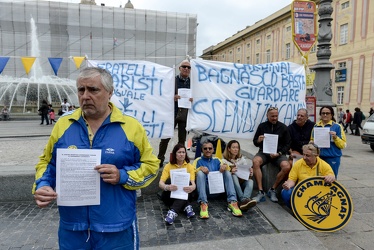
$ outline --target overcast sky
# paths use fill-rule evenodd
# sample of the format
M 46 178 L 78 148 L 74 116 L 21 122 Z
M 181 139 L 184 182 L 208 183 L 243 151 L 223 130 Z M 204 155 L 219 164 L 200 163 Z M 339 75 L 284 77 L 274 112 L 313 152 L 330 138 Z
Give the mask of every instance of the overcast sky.
M 197 20 L 198 24 L 197 33 L 197 56 L 201 55 L 203 50 L 212 45 L 215 45 L 243 29 L 248 25 L 252 25 L 258 21 L 265 18 L 284 7 L 292 3 L 292 0 L 190 0 L 186 1 L 176 0 L 131 0 L 134 8 L 143 9 L 147 9 L 174 12 L 197 14 Z M 115 1 L 117 0 L 95 0 L 98 5 L 104 2 L 106 6 L 124 6 L 128 0 Z
M 284 7 L 292 3 L 292 0 L 190 0 L 186 1 L 176 0 L 130 0 L 135 8 L 184 13 L 197 14 L 197 20 L 198 24 L 197 33 L 197 56 L 201 55 L 203 50 L 222 41 L 248 26 L 252 25 L 258 21 L 265 18 Z M 129 0 L 95 0 L 97 5 L 104 3 L 106 6 L 123 7 Z M 63 2 L 79 3 L 81 0 L 59 0 Z M 14 1 L 21 1 L 19 0 L 11 0 Z

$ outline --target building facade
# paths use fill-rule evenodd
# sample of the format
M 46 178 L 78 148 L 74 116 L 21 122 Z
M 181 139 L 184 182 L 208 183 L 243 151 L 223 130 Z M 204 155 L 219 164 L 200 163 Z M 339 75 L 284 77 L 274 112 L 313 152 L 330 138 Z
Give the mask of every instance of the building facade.
M 78 72 L 74 63 L 68 59 L 74 56 L 85 56 L 92 60 L 145 60 L 172 67 L 182 61 L 187 55 L 196 56 L 196 46 L 197 14 L 177 13 L 138 9 L 100 6 L 92 4 L 96 1 L 89 1 L 85 4 L 46 1 L 4 2 L 0 2 L 0 56 L 11 57 L 2 74 L 17 77 L 27 77 L 21 62 L 20 57 L 32 56 L 32 34 L 31 19 L 35 21 L 40 52 L 36 59 L 42 67 L 44 74 L 50 75 L 54 74 L 48 61 L 48 57 L 59 57 L 64 59 L 58 72 L 58 77 L 73 79 L 77 76 Z
M 332 101 L 339 108 L 354 110 L 357 106 L 367 115 L 370 107 L 374 106 L 374 19 L 369 17 L 374 16 L 374 4 L 369 0 L 333 0 L 332 28 L 333 37 L 331 41 L 331 56 L 330 61 L 336 69 L 331 70 L 332 88 L 333 93 Z M 302 57 L 292 40 L 291 4 L 273 14 L 249 26 L 223 41 L 204 50 L 202 55 L 203 59 L 249 64 L 258 64 L 281 61 L 288 61 L 302 64 Z M 308 67 L 317 63 L 316 50 L 316 44 L 310 52 L 308 58 Z

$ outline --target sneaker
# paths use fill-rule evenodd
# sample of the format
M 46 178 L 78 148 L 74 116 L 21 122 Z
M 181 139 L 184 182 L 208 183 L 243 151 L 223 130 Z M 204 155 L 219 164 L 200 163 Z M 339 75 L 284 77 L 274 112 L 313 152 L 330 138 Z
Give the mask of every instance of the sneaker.
M 276 196 L 276 191 L 273 189 L 269 189 L 268 193 L 267 194 L 271 201 L 274 202 L 278 202 L 278 198 Z
M 169 210 L 164 220 L 170 225 L 172 225 L 175 219 L 178 215 L 172 208 L 171 210 Z
M 208 204 L 204 203 L 201 203 L 200 208 L 200 218 L 204 219 L 208 219 L 209 217 L 208 208 Z
M 234 216 L 238 217 L 242 216 L 242 213 L 238 206 L 238 203 L 235 201 L 233 201 L 227 205 L 229 206 L 227 207 L 228 211 L 231 211 Z
M 246 211 L 255 206 L 256 206 L 257 203 L 256 200 L 250 199 L 251 198 L 248 198 L 244 199 L 241 203 L 239 208 L 241 209 L 239 210 Z
M 257 192 L 259 193 L 254 197 L 252 199 L 256 201 L 256 203 L 262 202 L 266 201 L 265 194 L 262 190 Z
M 188 219 L 194 216 L 195 216 L 195 214 L 191 205 L 187 205 L 189 206 L 186 206 L 184 210 L 186 213 L 186 215 Z

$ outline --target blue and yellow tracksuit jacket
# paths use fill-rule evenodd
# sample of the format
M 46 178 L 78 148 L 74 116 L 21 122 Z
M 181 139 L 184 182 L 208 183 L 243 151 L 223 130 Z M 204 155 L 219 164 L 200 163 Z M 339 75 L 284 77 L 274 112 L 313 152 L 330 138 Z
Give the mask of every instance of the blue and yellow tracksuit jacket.
M 152 182 L 157 176 L 159 161 L 155 155 L 146 135 L 146 131 L 136 119 L 122 114 L 120 110 L 111 103 L 112 113 L 103 123 L 90 142 L 89 132 L 80 108 L 61 117 L 56 124 L 42 155 L 36 167 L 36 179 L 32 192 L 43 186 L 56 187 L 56 154 L 57 148 L 98 149 L 102 151 L 101 164 L 114 164 L 120 171 L 120 180 L 117 186 L 101 181 L 100 186 L 100 205 L 86 206 L 59 206 L 60 220 L 60 227 L 69 230 L 79 231 L 88 229 L 99 232 L 116 232 L 126 230 L 136 218 L 136 189 L 144 188 Z

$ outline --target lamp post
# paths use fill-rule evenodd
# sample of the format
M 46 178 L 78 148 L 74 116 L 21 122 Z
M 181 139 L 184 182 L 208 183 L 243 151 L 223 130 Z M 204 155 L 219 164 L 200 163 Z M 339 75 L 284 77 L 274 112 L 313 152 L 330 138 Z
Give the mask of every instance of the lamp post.
M 309 68 L 313 69 L 316 72 L 315 77 L 315 81 L 314 88 L 316 95 L 317 106 L 323 106 L 325 105 L 336 106 L 332 101 L 332 81 L 330 76 L 330 72 L 334 67 L 329 60 L 331 56 L 331 44 L 332 34 L 331 23 L 332 19 L 331 15 L 333 12 L 333 8 L 331 4 L 333 0 L 321 0 L 320 5 L 318 10 L 319 20 L 318 40 L 316 57 L 317 55 L 317 63 Z

